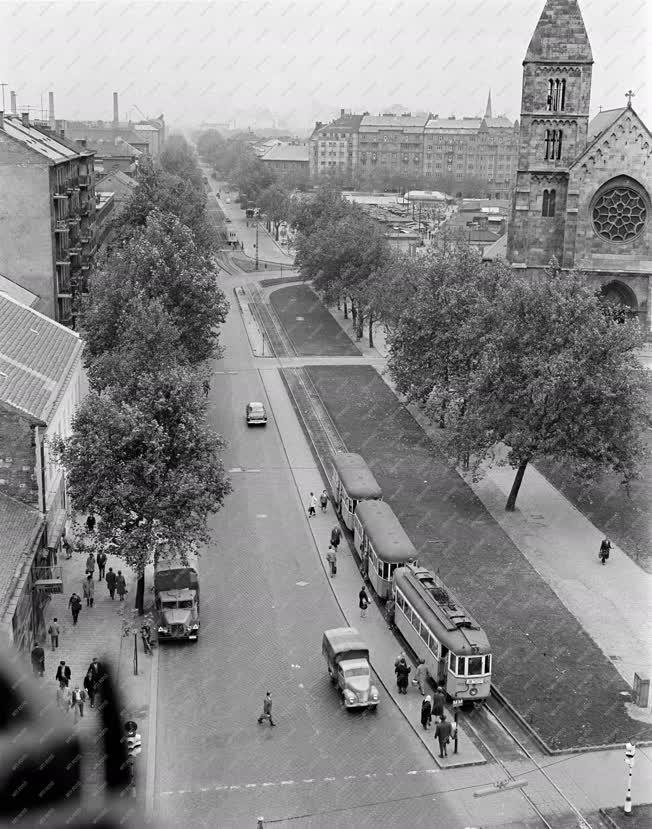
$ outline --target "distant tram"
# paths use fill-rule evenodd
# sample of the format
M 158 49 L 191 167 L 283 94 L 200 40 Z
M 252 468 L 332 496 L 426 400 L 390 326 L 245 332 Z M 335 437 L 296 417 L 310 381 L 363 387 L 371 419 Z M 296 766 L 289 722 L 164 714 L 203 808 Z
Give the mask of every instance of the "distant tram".
M 395 624 L 416 654 L 424 660 L 430 674 L 453 700 L 478 701 L 490 696 L 492 661 L 488 639 L 481 627 L 465 610 L 438 577 L 426 569 L 413 564 L 408 564 L 395 570 L 393 577 L 393 597 L 395 601 Z
M 354 545 L 367 565 L 366 569 L 369 580 L 378 596 L 385 598 L 389 597 L 392 591 L 392 578 L 396 569 L 410 563 L 417 564 L 417 552 L 392 509 L 386 502 L 377 500 L 361 501 L 357 507 L 353 520 L 354 534 Z
M 349 530 L 353 531 L 353 518 L 358 502 L 369 500 L 382 500 L 382 492 L 373 474 L 361 456 L 353 453 L 336 453 L 333 457 L 333 469 L 331 482 L 335 501 L 335 507 L 342 517 L 345 525 Z

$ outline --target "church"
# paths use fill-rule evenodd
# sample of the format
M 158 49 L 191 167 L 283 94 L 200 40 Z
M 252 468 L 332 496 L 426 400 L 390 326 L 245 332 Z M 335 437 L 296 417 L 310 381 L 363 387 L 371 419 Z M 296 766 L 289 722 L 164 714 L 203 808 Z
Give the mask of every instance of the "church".
M 543 271 L 554 256 L 563 269 L 580 269 L 607 299 L 627 306 L 639 317 L 645 338 L 652 338 L 652 136 L 632 106 L 633 93 L 627 93 L 627 106 L 600 112 L 589 121 L 593 57 L 589 39 L 577 0 L 547 0 L 523 61 L 523 82 L 517 172 L 507 236 L 507 260 L 513 268 L 534 275 Z

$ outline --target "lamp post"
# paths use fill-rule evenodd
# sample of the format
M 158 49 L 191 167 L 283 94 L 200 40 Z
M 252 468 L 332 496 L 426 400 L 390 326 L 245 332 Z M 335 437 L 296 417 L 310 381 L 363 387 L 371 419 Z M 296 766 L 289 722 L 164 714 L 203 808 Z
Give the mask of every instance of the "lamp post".
M 631 796 L 632 778 L 633 769 L 635 761 L 635 757 L 636 747 L 631 743 L 627 743 L 625 751 L 625 762 L 628 767 L 628 777 L 626 794 L 624 806 L 624 814 L 631 814 L 632 808 L 632 800 Z
M 259 267 L 259 253 L 258 249 L 259 231 L 259 220 L 260 219 L 256 218 L 256 239 L 255 248 L 256 252 L 255 259 L 255 270 L 258 271 Z

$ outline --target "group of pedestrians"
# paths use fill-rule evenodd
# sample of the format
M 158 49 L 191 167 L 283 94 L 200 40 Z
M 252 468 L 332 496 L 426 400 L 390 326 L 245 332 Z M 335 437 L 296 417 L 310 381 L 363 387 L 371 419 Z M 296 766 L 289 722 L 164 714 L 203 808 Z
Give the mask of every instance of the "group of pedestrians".
M 55 677 L 58 683 L 56 694 L 56 702 L 59 709 L 65 712 L 72 711 L 75 723 L 84 715 L 84 706 L 88 699 L 90 707 L 94 709 L 97 696 L 101 693 L 106 672 L 96 656 L 90 664 L 87 670 L 81 688 L 77 681 L 71 689 L 71 668 L 62 660 L 59 665 Z

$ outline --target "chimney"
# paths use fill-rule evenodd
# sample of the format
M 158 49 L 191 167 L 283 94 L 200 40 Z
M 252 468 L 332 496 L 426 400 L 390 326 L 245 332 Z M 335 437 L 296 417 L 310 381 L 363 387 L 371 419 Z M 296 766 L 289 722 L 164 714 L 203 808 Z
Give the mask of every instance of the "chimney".
M 83 148 L 86 148 L 87 144 L 87 140 L 85 138 L 83 139 L 75 139 L 76 144 Z
M 0 111 L 0 129 L 1 131 L 4 127 L 4 111 Z
M 340 113 L 340 117 L 343 118 L 345 114 L 345 112 L 344 108 L 341 108 Z
M 49 124 L 50 128 L 54 128 L 55 119 L 54 100 L 54 95 L 52 91 L 49 91 Z
M 119 122 L 118 96 L 118 92 L 113 92 L 113 123 L 117 126 Z
M 17 115 L 17 105 L 16 94 L 15 90 L 10 92 L 11 100 L 11 112 L 13 115 Z
M 21 116 L 23 126 L 28 127 L 29 127 L 29 113 L 27 112 L 23 112 Z

